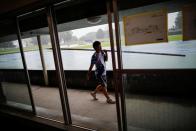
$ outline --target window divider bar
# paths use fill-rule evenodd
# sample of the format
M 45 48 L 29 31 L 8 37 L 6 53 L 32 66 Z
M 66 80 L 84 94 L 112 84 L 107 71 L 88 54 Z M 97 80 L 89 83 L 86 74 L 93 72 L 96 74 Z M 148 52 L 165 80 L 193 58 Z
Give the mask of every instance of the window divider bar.
M 121 109 L 122 117 L 123 127 L 123 131 L 127 131 L 127 126 L 126 109 L 125 96 L 124 92 L 122 77 L 122 67 L 123 69 L 122 62 L 122 56 L 121 41 L 119 35 L 120 37 L 119 22 L 119 17 L 118 13 L 117 0 L 112 0 L 112 4 L 114 17 L 115 33 L 116 39 L 117 55 L 118 69 L 119 71 L 117 72 L 118 80 L 119 80 L 118 83 L 121 99 L 120 98 L 121 102 Z
M 60 53 L 58 49 L 57 41 L 58 43 L 58 41 L 55 34 L 55 24 L 52 12 L 52 9 L 50 5 L 48 8 L 47 6 L 47 18 L 49 30 L 52 46 L 52 49 L 54 57 L 55 67 L 57 72 L 57 76 L 59 83 L 59 90 L 61 101 L 61 103 L 63 114 L 65 124 L 70 125 L 71 123 L 70 119 L 71 120 L 68 107 L 67 104 L 68 104 L 66 99 L 65 98 L 65 94 L 66 96 L 64 89 L 64 84 L 62 70 L 59 53 Z
M 117 116 L 118 124 L 118 130 L 121 131 L 122 131 L 122 118 L 120 110 L 119 92 L 119 89 L 117 85 L 117 79 L 116 64 L 115 52 L 114 43 L 113 31 L 112 26 L 112 20 L 111 5 L 110 6 L 111 2 L 108 0 L 106 4 L 107 8 L 108 25 L 109 27 L 110 42 L 111 48 L 112 64 L 113 68 L 113 77 L 114 85 L 113 85 L 115 89 L 115 93 L 116 105 Z
M 36 115 L 36 111 L 34 102 L 31 88 L 31 84 L 29 75 L 27 67 L 26 62 L 24 51 L 22 43 L 21 34 L 19 24 L 18 18 L 17 16 L 15 20 L 16 24 L 16 28 L 18 41 L 21 55 L 22 59 L 22 61 L 25 73 L 26 79 L 28 90 L 29 95 L 32 108 L 33 114 Z

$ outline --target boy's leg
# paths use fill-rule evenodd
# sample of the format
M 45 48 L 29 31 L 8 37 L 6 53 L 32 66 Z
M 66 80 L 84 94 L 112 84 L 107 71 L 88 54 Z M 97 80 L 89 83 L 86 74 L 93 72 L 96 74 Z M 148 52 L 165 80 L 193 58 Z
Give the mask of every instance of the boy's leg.
M 113 104 L 116 102 L 114 101 L 110 98 L 108 93 L 107 90 L 107 79 L 106 75 L 103 75 L 97 78 L 99 78 L 99 83 L 101 83 L 101 92 L 103 93 L 107 100 L 106 99 L 107 103 Z
M 109 99 L 110 98 L 108 93 L 105 87 L 103 86 L 101 86 L 101 91 L 104 95 L 106 98 L 107 99 Z
M 110 98 L 106 88 L 104 86 L 100 86 L 102 87 L 102 92 L 105 96 L 107 100 L 106 99 L 107 103 L 111 104 L 115 104 L 115 101 L 114 101 Z
M 101 91 L 101 87 L 100 83 L 92 93 L 91 91 L 91 94 L 94 99 L 94 100 L 98 100 L 96 97 L 96 93 L 100 91 Z
M 100 83 L 96 88 L 94 92 L 96 93 L 100 91 L 101 91 L 102 87 Z

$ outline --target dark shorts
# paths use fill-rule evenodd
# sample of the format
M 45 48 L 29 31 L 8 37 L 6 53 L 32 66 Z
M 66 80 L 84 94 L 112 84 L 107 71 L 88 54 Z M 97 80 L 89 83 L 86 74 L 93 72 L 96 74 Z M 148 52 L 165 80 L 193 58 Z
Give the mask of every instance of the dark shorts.
M 100 84 L 106 88 L 107 88 L 107 79 L 106 75 L 96 75 L 97 84 L 99 85 Z

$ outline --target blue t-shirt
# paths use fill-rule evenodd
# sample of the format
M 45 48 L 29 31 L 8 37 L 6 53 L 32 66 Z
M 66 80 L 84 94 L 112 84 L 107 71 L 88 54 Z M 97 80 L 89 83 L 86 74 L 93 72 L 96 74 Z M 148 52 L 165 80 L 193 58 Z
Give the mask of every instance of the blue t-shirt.
M 106 68 L 105 59 L 106 55 L 103 51 L 98 53 L 96 51 L 92 56 L 91 60 L 91 64 L 95 64 L 96 67 L 95 74 L 99 76 L 103 76 L 106 75 Z

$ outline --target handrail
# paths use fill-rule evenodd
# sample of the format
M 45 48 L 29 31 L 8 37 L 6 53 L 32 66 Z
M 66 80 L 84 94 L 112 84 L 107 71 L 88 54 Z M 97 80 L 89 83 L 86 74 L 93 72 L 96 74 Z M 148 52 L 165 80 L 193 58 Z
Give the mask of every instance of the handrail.
M 149 52 L 135 51 L 121 51 L 124 53 L 131 53 L 146 54 L 161 55 L 174 56 L 183 57 L 187 56 L 183 54 L 179 54 L 167 53 L 163 53 Z M 94 49 L 85 49 L 71 48 L 61 48 L 61 50 L 73 50 L 88 51 L 94 51 Z M 110 52 L 112 51 L 110 50 L 105 50 Z

